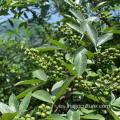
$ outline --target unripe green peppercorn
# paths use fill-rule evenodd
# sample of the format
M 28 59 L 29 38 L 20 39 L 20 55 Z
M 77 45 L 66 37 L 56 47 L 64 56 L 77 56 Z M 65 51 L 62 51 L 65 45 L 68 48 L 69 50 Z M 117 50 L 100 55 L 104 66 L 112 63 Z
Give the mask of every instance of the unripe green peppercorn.
M 24 117 L 30 118 L 31 116 L 32 115 L 28 114 Z
M 41 104 L 42 107 L 45 108 L 45 104 Z
M 42 118 L 46 117 L 46 114 L 45 113 L 41 113 L 41 117 L 44 117 Z
M 31 117 L 31 120 L 35 120 L 35 117 Z
M 51 110 L 51 107 L 50 106 L 46 106 L 46 110 Z
M 104 95 L 108 95 L 109 94 L 106 90 L 106 92 L 104 92 Z
M 25 120 L 25 118 L 23 117 L 21 117 L 20 120 Z
M 26 120 L 31 120 L 31 118 L 26 118 Z
M 34 113 L 38 116 L 40 116 L 42 114 L 39 112 Z
M 45 109 L 44 108 L 41 104 L 38 108 L 41 110 Z
M 46 115 L 50 115 L 51 114 L 48 110 L 46 113 Z
M 79 87 L 79 84 L 77 83 L 76 82 L 75 87 Z

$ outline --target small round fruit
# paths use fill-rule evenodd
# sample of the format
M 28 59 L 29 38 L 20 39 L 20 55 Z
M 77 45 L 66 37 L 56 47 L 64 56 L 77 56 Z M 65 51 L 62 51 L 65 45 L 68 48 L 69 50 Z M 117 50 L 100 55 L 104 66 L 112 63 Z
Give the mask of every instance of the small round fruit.
M 40 116 L 42 114 L 39 112 L 34 113 L 38 116 Z
M 51 114 L 48 110 L 46 113 L 46 115 L 50 115 Z
M 31 120 L 31 118 L 26 118 L 26 120 Z
M 41 113 L 41 117 L 44 117 L 42 118 L 46 117 L 46 114 L 45 113 Z
M 75 83 L 78 83 L 78 80 L 75 80 Z
M 77 83 L 76 82 L 75 87 L 78 87 L 80 85 Z
M 25 120 L 25 118 L 23 117 L 21 117 L 20 120 Z
M 120 83 L 120 79 L 116 81 L 118 82 L 119 83 Z
M 35 120 L 35 117 L 31 117 L 31 120 Z
M 109 94 L 106 90 L 106 92 L 104 92 L 104 95 L 107 96 Z
M 43 110 L 43 106 L 41 104 L 38 108 L 41 110 Z
M 32 115 L 28 114 L 24 117 L 30 118 L 31 116 Z
M 45 106 L 45 104 L 40 105 L 44 108 Z
M 117 89 L 120 90 L 120 86 L 117 86 Z
M 50 106 L 46 106 L 46 110 L 51 110 L 51 107 Z
M 116 78 L 113 78 L 113 81 L 116 81 Z

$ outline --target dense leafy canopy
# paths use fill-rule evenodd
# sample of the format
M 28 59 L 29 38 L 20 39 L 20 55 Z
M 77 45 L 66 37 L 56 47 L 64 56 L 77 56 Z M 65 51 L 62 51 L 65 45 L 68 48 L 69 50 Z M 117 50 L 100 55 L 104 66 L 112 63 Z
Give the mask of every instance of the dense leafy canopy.
M 1 115 L 0 120 L 85 120 L 106 120 L 120 120 L 120 61 L 120 9 L 120 5 L 119 0 L 52 0 L 29 0 L 25 1 L 21 0 L 1 0 L 0 3 L 0 85 L 0 113 Z M 57 21 L 52 19 L 56 13 L 60 15 L 61 20 Z

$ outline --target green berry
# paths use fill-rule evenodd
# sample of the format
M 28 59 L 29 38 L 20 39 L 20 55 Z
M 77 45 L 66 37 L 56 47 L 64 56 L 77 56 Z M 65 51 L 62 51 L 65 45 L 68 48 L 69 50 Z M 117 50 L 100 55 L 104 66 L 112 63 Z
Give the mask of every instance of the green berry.
M 113 81 L 116 81 L 116 78 L 113 78 Z
M 42 114 L 39 112 L 34 113 L 38 116 L 40 116 Z
M 102 70 L 100 69 L 98 69 L 98 72 L 102 72 Z
M 120 79 L 116 81 L 118 82 L 119 83 L 120 83 Z
M 45 113 L 41 113 L 41 117 L 44 117 L 42 118 L 46 117 L 46 114 Z
M 117 89 L 120 90 L 120 86 L 117 86 Z
M 79 87 L 79 84 L 77 83 L 76 82 L 75 87 Z
M 21 117 L 20 120 L 25 120 L 25 118 L 23 117 Z
M 106 91 L 107 92 L 104 92 L 105 97 L 106 96 L 110 93 Z
M 43 106 L 41 104 L 38 108 L 41 110 L 43 110 Z
M 35 120 L 35 117 L 31 117 L 31 120 Z
M 27 118 L 26 120 L 31 120 L 31 118 Z
M 78 83 L 78 80 L 75 80 L 75 83 Z
M 48 110 L 46 113 L 46 115 L 50 115 L 51 114 Z
M 32 115 L 28 114 L 24 117 L 30 118 L 31 116 Z
M 42 107 L 45 108 L 45 104 L 41 104 Z
M 51 110 L 51 107 L 50 106 L 46 106 L 46 110 Z

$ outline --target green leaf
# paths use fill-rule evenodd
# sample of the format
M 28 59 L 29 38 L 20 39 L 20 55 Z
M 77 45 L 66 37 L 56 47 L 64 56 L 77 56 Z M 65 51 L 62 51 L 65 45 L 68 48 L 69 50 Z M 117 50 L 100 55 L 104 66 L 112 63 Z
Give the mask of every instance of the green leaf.
M 80 112 L 79 111 L 75 111 L 69 110 L 67 114 L 67 116 L 68 120 L 80 120 Z
M 55 44 L 55 45 L 64 49 L 66 49 L 66 46 L 62 43 L 56 40 L 50 40 L 51 43 Z
M 93 22 L 96 21 L 97 17 L 96 17 L 92 16 L 94 17 L 90 17 L 86 20 L 89 22 Z
M 107 3 L 107 1 L 103 1 L 105 2 L 100 2 L 93 10 L 92 8 L 92 12 L 94 12 L 101 8 L 103 8 L 103 5 L 104 7 Z
M 40 86 L 36 86 L 31 88 L 30 88 L 21 93 L 17 96 L 17 99 L 23 98 L 25 96 L 29 93 L 33 91 L 39 87 Z
M 51 91 L 52 95 L 52 97 L 55 97 L 57 95 L 61 88 L 64 83 L 63 79 L 62 81 L 56 82 L 53 86 Z
M 115 6 L 117 7 L 112 7 L 111 10 L 115 10 L 120 9 L 120 6 Z
M 85 48 L 81 48 L 81 49 L 76 55 L 74 59 L 74 63 L 75 69 L 78 74 L 78 76 L 82 75 L 82 74 L 85 70 L 87 66 L 87 62 L 86 49 Z
M 74 5 L 74 3 L 70 0 L 65 0 L 65 2 L 69 4 L 69 5 L 73 7 Z
M 89 114 L 95 112 L 95 110 L 90 110 L 83 108 L 81 108 L 81 112 L 87 114 Z
M 98 35 L 96 30 L 93 25 L 89 22 L 86 22 L 84 27 L 86 28 L 84 28 L 86 31 L 86 33 L 89 39 L 94 46 L 95 48 L 97 44 L 97 39 Z
M 99 46 L 103 44 L 109 40 L 111 40 L 113 35 L 114 34 L 109 33 L 104 35 L 103 35 L 98 38 L 97 46 Z
M 70 10 L 71 13 L 81 22 L 85 20 L 84 16 L 80 11 L 74 10 Z
M 45 118 L 45 120 L 57 120 L 54 118 Z
M 33 77 L 36 78 L 40 79 L 41 80 L 47 81 L 47 76 L 43 70 L 39 69 L 40 70 L 35 70 L 33 73 Z
M 74 75 L 77 76 L 76 72 L 73 70 L 74 65 L 72 64 L 68 64 L 62 61 L 62 63 L 69 71 L 70 72 Z
M 29 105 L 32 93 L 28 93 L 24 98 L 21 103 L 19 107 L 19 116 L 23 116 L 25 113 Z
M 11 4 L 11 1 L 9 0 L 4 0 L 9 4 Z
M 79 24 L 78 23 L 76 20 L 77 19 L 75 19 L 69 15 L 66 15 L 65 13 L 64 17 L 65 18 L 60 21 L 68 23 L 69 20 L 69 23 Z
M 93 95 L 89 94 L 86 94 L 85 96 L 90 99 L 94 101 L 99 102 L 98 98 Z
M 103 33 L 111 32 L 110 31 L 116 30 L 116 27 L 109 27 L 105 29 L 104 28 Z
M 115 120 L 120 120 L 120 118 L 115 114 L 113 110 L 109 109 L 107 109 L 107 110 L 114 119 Z
M 53 103 L 51 96 L 47 91 L 42 90 L 39 90 L 35 91 L 32 95 L 33 97 L 45 102 L 52 103 Z
M 14 111 L 7 105 L 1 102 L 0 103 L 0 112 L 3 113 L 13 113 Z
M 18 112 L 19 110 L 19 104 L 15 95 L 13 94 L 12 94 L 9 99 L 9 105 L 11 109 L 15 112 Z
M 39 83 L 43 83 L 45 81 L 41 80 L 37 80 L 33 79 L 34 80 L 29 80 L 21 81 L 15 84 L 15 86 L 20 85 L 30 85 L 28 84 L 33 85 Z
M 110 33 L 119 34 L 120 32 L 120 30 L 116 27 L 110 27 L 105 29 L 104 28 L 103 33 Z
M 102 115 L 98 114 L 89 114 L 87 115 L 79 117 L 82 119 L 86 119 L 97 120 L 105 120 L 105 119 Z
M 89 58 L 93 58 L 94 54 L 90 51 L 87 51 L 86 53 L 88 57 Z
M 110 104 L 112 104 L 115 100 L 115 95 L 112 93 L 111 93 L 109 98 L 110 100 Z
M 54 105 L 56 101 L 60 98 L 63 93 L 64 95 L 64 93 L 66 89 L 70 84 L 73 80 L 75 78 L 73 77 L 71 78 L 69 78 L 66 80 L 65 81 L 61 87 L 60 87 L 56 96 L 55 95 L 54 103 Z
M 44 120 L 50 120 L 48 119 L 53 120 L 69 120 L 65 118 L 58 114 L 53 114 L 49 116 Z
M 76 31 L 82 34 L 84 33 L 84 29 L 80 28 L 82 27 L 77 25 L 78 24 L 72 23 L 67 23 L 68 27 L 69 26 Z
M 12 20 L 8 19 L 9 23 L 10 23 L 11 27 L 14 27 L 14 24 Z
M 13 120 L 17 114 L 18 113 L 4 113 L 1 118 L 0 120 Z
M 120 97 L 116 99 L 112 104 L 113 106 L 120 107 Z

